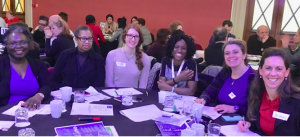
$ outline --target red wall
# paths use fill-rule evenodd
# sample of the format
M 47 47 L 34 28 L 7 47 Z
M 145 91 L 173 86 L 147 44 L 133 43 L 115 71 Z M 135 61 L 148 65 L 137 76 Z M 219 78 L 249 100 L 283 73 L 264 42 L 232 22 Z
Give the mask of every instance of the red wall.
M 37 24 L 39 15 L 43 15 L 50 16 L 50 15 L 57 14 L 62 11 L 66 12 L 69 16 L 68 24 L 72 30 L 76 29 L 80 25 L 85 25 L 85 16 L 92 13 L 95 17 L 97 26 L 101 21 L 105 23 L 105 16 L 109 13 L 113 15 L 116 21 L 118 17 L 126 16 L 127 20 L 128 24 L 132 16 L 143 17 L 146 21 L 146 26 L 156 37 L 156 33 L 159 28 L 168 28 L 173 21 L 178 20 L 183 23 L 183 29 L 186 34 L 196 36 L 196 41 L 204 47 L 207 47 L 209 39 L 213 31 L 217 26 L 221 26 L 222 21 L 226 19 L 230 19 L 232 3 L 232 0 L 149 0 L 145 1 L 141 0 L 71 0 L 33 0 L 33 3 L 38 4 L 39 7 L 33 8 L 33 25 Z

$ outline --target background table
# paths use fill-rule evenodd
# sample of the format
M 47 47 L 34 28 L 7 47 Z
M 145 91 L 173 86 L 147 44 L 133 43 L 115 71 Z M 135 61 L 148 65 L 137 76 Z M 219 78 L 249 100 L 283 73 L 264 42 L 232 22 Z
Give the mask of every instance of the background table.
M 100 116 L 100 120 L 103 121 L 104 126 L 111 126 L 111 125 L 115 126 L 116 130 L 120 136 L 154 136 L 160 133 L 154 121 L 150 120 L 142 122 L 136 122 L 138 123 L 132 121 L 128 118 L 120 114 L 120 110 L 142 106 L 150 104 L 154 104 L 162 110 L 163 105 L 158 103 L 158 91 L 148 90 L 148 97 L 145 93 L 146 89 L 137 89 L 145 94 L 137 95 L 145 100 L 143 102 L 135 103 L 131 106 L 122 106 L 121 102 L 117 101 L 112 98 L 108 100 L 104 100 L 91 103 L 94 104 L 112 104 L 113 106 L 114 116 Z M 70 115 L 71 110 L 72 106 L 72 100 L 66 104 L 67 112 L 63 113 L 61 117 L 57 119 L 52 118 L 51 115 L 36 115 L 29 119 L 31 125 L 27 127 L 34 129 L 36 136 L 55 136 L 56 134 L 54 130 L 54 127 L 66 126 L 71 125 L 87 123 L 90 123 L 94 121 L 78 121 L 77 119 L 80 117 L 87 117 L 89 116 L 77 115 Z M 7 131 L 0 131 L 0 136 L 18 136 L 18 131 L 23 128 L 14 127 L 14 125 Z M 14 121 L 14 116 L 4 115 L 0 114 L 0 120 Z M 17 102 L 0 108 L 0 113 L 1 113 L 8 109 L 17 104 Z M 214 121 L 214 122 L 218 123 L 222 125 L 232 124 L 236 124 L 236 122 L 232 123 L 227 123 L 221 120 L 221 117 Z M 42 103 L 48 103 L 54 98 L 50 97 Z M 100 92 L 106 94 L 100 90 L 104 88 L 95 88 Z M 204 118 L 206 125 L 210 119 Z

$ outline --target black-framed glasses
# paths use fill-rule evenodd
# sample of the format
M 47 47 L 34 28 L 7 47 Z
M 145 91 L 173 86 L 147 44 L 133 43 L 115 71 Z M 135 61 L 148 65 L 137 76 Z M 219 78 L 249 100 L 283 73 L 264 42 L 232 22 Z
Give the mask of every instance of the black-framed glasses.
M 139 36 L 137 35 L 133 36 L 135 35 L 130 34 L 126 34 L 127 37 L 131 39 L 134 38 L 135 39 L 139 39 Z
M 45 26 L 47 26 L 47 24 L 38 23 L 38 25 Z
M 87 42 L 85 41 L 92 42 L 94 38 L 92 37 L 75 37 L 78 39 L 82 42 Z
M 8 46 L 12 48 L 17 47 L 15 46 L 19 45 L 23 47 L 27 46 L 28 45 L 28 41 L 20 40 L 22 41 L 16 41 L 8 42 Z

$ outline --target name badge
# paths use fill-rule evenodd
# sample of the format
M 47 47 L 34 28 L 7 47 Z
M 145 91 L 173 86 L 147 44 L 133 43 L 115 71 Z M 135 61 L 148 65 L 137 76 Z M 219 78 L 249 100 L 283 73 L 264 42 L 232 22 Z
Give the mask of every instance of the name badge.
M 237 96 L 235 95 L 232 91 L 229 95 L 230 98 L 233 99 Z
M 126 63 L 120 62 L 116 62 L 116 65 L 120 67 L 125 67 L 126 65 Z
M 278 119 L 282 120 L 287 121 L 290 115 L 288 114 L 282 113 L 277 111 L 273 111 L 273 113 L 272 117 Z

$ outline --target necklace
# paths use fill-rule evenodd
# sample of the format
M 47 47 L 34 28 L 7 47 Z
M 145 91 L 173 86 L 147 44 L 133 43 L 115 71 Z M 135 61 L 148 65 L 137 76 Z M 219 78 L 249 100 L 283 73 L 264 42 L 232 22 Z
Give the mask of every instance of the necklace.
M 130 61 L 134 58 L 134 55 L 131 56 L 131 57 L 126 54 L 123 49 L 123 48 L 122 46 L 122 51 L 126 57 L 127 60 Z
M 233 78 L 233 82 L 230 84 L 233 85 L 235 81 Z

